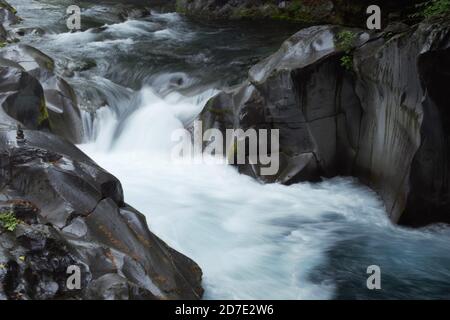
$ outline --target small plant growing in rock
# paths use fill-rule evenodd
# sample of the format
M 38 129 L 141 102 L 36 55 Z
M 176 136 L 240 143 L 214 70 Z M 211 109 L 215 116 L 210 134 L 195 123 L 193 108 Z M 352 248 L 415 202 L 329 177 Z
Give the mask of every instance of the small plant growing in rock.
M 9 211 L 8 212 L 4 212 L 0 213 L 0 226 L 7 230 L 11 232 L 15 231 L 15 230 L 20 223 L 21 221 L 18 219 L 16 217 L 13 212 Z
M 343 66 L 346 70 L 351 71 L 353 68 L 353 57 L 350 55 L 344 55 L 340 60 L 342 68 Z
M 336 40 L 336 47 L 340 50 L 344 50 L 342 51 L 348 52 L 352 50 L 356 39 L 356 34 L 351 31 L 345 30 L 347 31 L 342 31 L 338 33 Z
M 356 34 L 350 31 L 341 31 L 337 36 L 335 46 L 340 50 L 344 51 L 345 55 L 341 58 L 341 66 L 350 71 L 353 69 L 353 58 L 352 54 L 353 48 L 356 38 Z
M 424 12 L 423 11 L 424 16 L 428 18 L 430 17 L 439 16 L 450 12 L 450 0 L 431 0 L 433 1 L 429 1 L 425 7 Z
M 409 18 L 416 19 L 426 18 L 430 18 L 438 16 L 441 16 L 445 14 L 450 13 L 450 0 L 429 0 L 420 3 L 416 5 L 416 12 L 409 15 Z

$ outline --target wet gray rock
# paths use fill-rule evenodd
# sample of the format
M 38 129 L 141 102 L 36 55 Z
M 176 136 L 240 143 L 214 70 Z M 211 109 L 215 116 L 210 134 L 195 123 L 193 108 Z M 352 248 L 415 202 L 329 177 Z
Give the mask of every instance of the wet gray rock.
M 100 167 L 72 144 L 50 133 L 39 131 L 24 130 L 24 140 L 17 142 L 17 131 L 4 129 L 0 133 L 0 214 L 9 213 L 21 221 L 14 230 L 8 231 L 0 221 L 0 298 L 17 299 L 195 299 L 202 297 L 201 270 L 193 261 L 170 248 L 160 239 L 149 231 L 145 217 L 124 203 L 122 188 L 118 180 Z M 68 278 L 67 267 L 77 265 L 82 271 L 81 290 L 70 290 L 66 284 Z
M 376 35 L 353 29 L 356 38 L 353 44 L 353 70 L 348 70 L 341 64 L 341 58 L 345 53 L 339 47 L 336 37 L 343 29 L 331 26 L 312 27 L 301 31 L 285 42 L 279 51 L 251 69 L 247 80 L 238 87 L 221 93 L 209 101 L 200 116 L 205 129 L 216 128 L 223 131 L 228 128 L 280 129 L 280 149 L 270 151 L 280 156 L 280 170 L 276 176 L 260 176 L 258 165 L 239 166 L 239 171 L 267 182 L 279 182 L 288 184 L 300 181 L 314 181 L 324 177 L 343 175 L 354 175 L 376 190 L 384 201 L 391 220 L 407 225 L 418 226 L 436 222 L 450 222 L 449 209 L 450 191 L 448 187 L 449 175 L 449 133 L 448 108 L 449 94 L 444 84 L 449 82 L 450 22 L 443 20 L 425 22 L 414 27 L 402 25 L 392 26 L 389 32 Z
M 448 20 L 438 20 L 427 22 L 387 39 L 383 38 L 358 50 L 355 55 L 355 63 L 358 80 L 355 87 L 364 109 L 360 150 L 356 160 L 356 174 L 379 191 L 393 220 L 405 224 L 418 226 L 434 222 L 450 222 L 449 210 L 450 191 L 448 187 L 450 162 L 448 157 L 449 149 L 449 140 L 448 103 L 450 96 L 443 83 L 448 83 L 450 47 L 450 24 Z
M 46 33 L 45 30 L 41 29 L 42 28 L 23 27 L 17 27 L 19 28 L 14 28 L 10 31 L 15 35 L 16 39 L 18 37 L 22 37 L 26 35 L 30 35 L 32 34 L 42 36 Z
M 13 33 L 10 31 L 11 26 L 16 24 L 20 22 L 21 18 L 16 15 L 16 10 L 10 5 L 5 1 L 1 0 L 0 3 L 0 40 L 3 46 L 7 42 L 12 42 L 16 40 Z
M 48 121 L 51 131 L 65 138 L 74 143 L 78 143 L 82 141 L 82 122 L 80 112 L 78 105 L 77 98 L 71 86 L 62 78 L 55 74 L 55 68 L 53 59 L 52 59 L 36 48 L 27 45 L 20 44 L 7 46 L 0 52 L 1 62 L 5 65 L 13 66 L 13 63 L 21 67 L 20 69 L 24 71 L 32 77 L 38 80 L 44 94 L 44 99 L 40 102 L 48 115 Z M 35 129 L 35 127 L 27 127 L 30 129 Z
M 119 10 L 121 11 L 118 14 L 119 18 L 123 21 L 125 21 L 129 19 L 138 19 L 147 17 L 151 15 L 150 9 L 146 8 L 141 8 L 131 7 L 129 8 L 125 7 Z
M 204 124 L 205 129 L 216 128 L 224 131 L 228 128 L 280 130 L 280 149 L 270 151 L 280 157 L 280 172 L 274 176 L 260 176 L 259 165 L 244 169 L 246 173 L 268 182 L 291 183 L 308 180 L 318 180 L 322 176 L 333 176 L 339 173 L 351 174 L 351 168 L 346 163 L 346 156 L 355 155 L 358 141 L 360 121 L 362 110 L 356 97 L 353 85 L 354 80 L 351 74 L 347 73 L 340 64 L 341 51 L 335 45 L 335 37 L 342 29 L 332 26 L 320 26 L 302 30 L 285 42 L 278 52 L 252 68 L 249 72 L 249 79 L 236 89 L 221 94 L 209 101 L 200 117 Z M 364 32 L 355 30 L 355 46 L 361 45 L 370 39 L 370 35 Z M 340 169 L 347 167 L 344 173 Z
M 20 18 L 16 16 L 15 11 L 11 8 L 13 7 L 3 7 L 3 3 L 0 3 L 0 23 L 5 27 L 9 27 L 9 26 L 17 23 L 20 22 Z
M 19 67 L 14 67 L 15 63 L 1 60 L 0 75 L 0 122 L 11 125 L 16 125 L 20 124 L 31 129 L 49 129 L 48 113 L 45 104 L 44 92 L 39 82 L 32 76 Z
M 58 234 L 54 228 L 41 224 L 29 225 L 21 224 L 12 232 L 2 230 L 0 234 L 0 296 L 9 299 L 19 300 L 36 299 L 50 299 L 65 295 L 72 298 L 76 298 L 77 292 L 72 292 L 66 287 L 67 269 L 70 265 L 78 265 L 86 276 L 88 273 L 88 266 L 71 254 L 66 242 Z M 89 279 L 83 278 L 84 284 Z

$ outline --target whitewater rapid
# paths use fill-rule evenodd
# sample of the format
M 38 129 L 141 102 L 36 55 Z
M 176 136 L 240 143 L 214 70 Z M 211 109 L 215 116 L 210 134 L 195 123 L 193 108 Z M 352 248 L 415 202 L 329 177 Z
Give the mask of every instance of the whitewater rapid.
M 117 127 L 117 121 L 111 113 L 98 114 L 97 124 L 99 135 L 95 142 L 80 147 L 101 165 L 114 174 L 122 181 L 127 201 L 145 214 L 151 229 L 171 246 L 195 260 L 203 269 L 206 298 L 245 299 L 324 299 L 332 297 L 334 287 L 332 283 L 324 282 L 314 283 L 308 278 L 309 272 L 326 259 L 324 253 L 332 243 L 333 234 L 340 225 L 332 223 L 339 219 L 358 219 L 358 214 L 365 212 L 365 219 L 378 223 L 387 224 L 383 207 L 374 193 L 350 179 L 334 179 L 318 184 L 300 184 L 288 187 L 276 184 L 264 185 L 246 176 L 240 175 L 234 168 L 222 165 L 192 164 L 187 158 L 185 163 L 173 162 L 169 153 L 175 142 L 171 141 L 171 135 L 176 129 L 183 128 L 183 124 L 200 112 L 208 95 L 187 98 L 175 93 L 165 97 L 159 97 L 148 87 L 139 92 L 141 103 L 121 127 L 119 135 L 111 134 L 111 127 Z

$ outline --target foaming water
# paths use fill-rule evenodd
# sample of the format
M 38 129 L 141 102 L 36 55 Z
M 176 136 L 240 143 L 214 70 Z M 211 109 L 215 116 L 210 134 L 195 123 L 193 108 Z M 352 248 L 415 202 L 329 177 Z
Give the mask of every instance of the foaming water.
M 325 251 L 334 243 L 329 241 L 340 226 L 334 220 L 355 218 L 355 212 L 364 212 L 367 219 L 386 224 L 385 214 L 381 203 L 372 192 L 348 179 L 337 179 L 318 184 L 301 184 L 289 187 L 276 184 L 264 185 L 238 173 L 231 167 L 174 162 L 170 161 L 171 133 L 178 128 L 182 128 L 185 121 L 199 112 L 207 95 L 197 99 L 188 99 L 176 94 L 163 98 L 158 96 L 150 89 L 144 89 L 140 97 L 142 104 L 125 122 L 122 130 L 108 151 L 101 148 L 108 143 L 101 139 L 91 145 L 85 145 L 81 148 L 122 181 L 126 194 L 126 200 L 146 214 L 151 228 L 172 246 L 197 261 L 204 271 L 204 282 L 207 298 L 245 299 L 324 299 L 333 297 L 334 283 L 325 281 L 313 282 L 309 277 L 310 271 L 326 261 Z M 109 137 L 114 135 L 107 131 L 116 123 L 107 114 L 100 125 Z
M 289 186 L 275 184 L 263 185 L 248 177 L 240 174 L 232 167 L 219 165 L 193 164 L 189 161 L 173 162 L 170 156 L 171 134 L 199 112 L 207 99 L 214 94 L 214 89 L 199 96 L 187 98 L 176 92 L 162 97 L 149 87 L 140 91 L 136 110 L 120 125 L 111 112 L 98 114 L 97 130 L 103 134 L 94 142 L 80 147 L 122 181 L 127 201 L 146 215 L 151 229 L 171 246 L 195 260 L 201 267 L 204 273 L 205 298 L 210 299 L 369 299 L 448 298 L 450 254 L 450 230 L 439 226 L 422 230 L 408 230 L 392 225 L 389 221 L 381 201 L 374 192 L 350 178 L 336 178 L 315 184 L 305 183 Z M 371 291 L 366 288 L 367 268 L 372 265 L 381 266 L 383 291 Z

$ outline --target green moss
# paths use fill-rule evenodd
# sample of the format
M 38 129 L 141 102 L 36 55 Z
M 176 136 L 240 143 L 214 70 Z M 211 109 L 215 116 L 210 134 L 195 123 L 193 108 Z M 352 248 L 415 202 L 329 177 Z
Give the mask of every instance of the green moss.
M 208 107 L 208 111 L 213 114 L 220 117 L 228 114 L 232 114 L 232 111 L 228 108 L 218 108 Z
M 8 10 L 14 14 L 14 15 L 17 14 L 17 10 L 12 6 L 5 1 L 1 1 L 0 4 L 0 8 L 4 8 Z
M 261 3 L 257 2 L 252 6 L 248 6 L 238 5 L 229 11 L 220 16 L 222 18 L 228 18 L 236 20 L 245 19 L 251 20 L 270 19 L 299 23 L 308 24 L 320 23 L 325 21 L 324 17 L 330 12 L 327 6 L 330 2 L 322 0 L 318 0 L 318 2 L 311 3 L 311 0 L 294 0 L 286 1 L 286 7 L 281 8 L 275 0 L 266 0 Z M 176 0 L 176 11 L 183 14 L 190 14 L 200 16 L 204 18 L 211 18 L 218 17 L 213 14 L 214 8 L 193 9 L 190 11 L 187 6 L 188 0 Z M 211 15 L 207 14 L 211 11 Z
M 306 23 L 309 24 L 315 22 L 318 18 L 313 15 L 309 6 L 303 4 L 302 0 L 295 0 L 290 2 L 286 8 L 277 8 L 271 18 L 278 20 Z
M 317 17 L 314 16 L 311 12 L 311 7 L 302 4 L 302 0 L 294 0 L 289 2 L 287 8 L 280 8 L 276 5 L 272 3 L 267 3 L 263 6 L 245 7 L 239 7 L 235 10 L 233 12 L 231 16 L 232 19 L 272 19 L 292 22 L 311 23 L 317 21 Z
M 257 7 L 252 7 L 248 8 L 242 7 L 237 8 L 239 9 L 234 10 L 232 14 L 231 15 L 231 19 L 256 19 L 263 18 L 265 15 L 261 8 Z
M 46 105 L 45 99 L 43 96 L 40 103 L 39 112 L 38 125 L 40 126 L 44 125 L 45 122 L 49 120 L 49 116 L 48 111 Z
M 346 70 L 351 71 L 353 70 L 353 56 L 351 55 L 345 55 L 340 59 L 341 65 L 341 66 L 345 68 Z
M 340 62 L 342 67 L 349 71 L 353 70 L 353 51 L 356 39 L 356 34 L 351 31 L 346 30 L 339 32 L 335 40 L 335 45 L 338 50 L 344 51 L 345 55 L 341 57 Z
M 182 0 L 177 0 L 176 3 L 176 12 L 182 14 L 186 14 L 187 12 L 186 8 L 184 4 L 184 1 Z
M 21 222 L 19 219 L 17 219 L 12 211 L 10 211 L 6 212 L 0 213 L 0 226 L 7 230 L 11 232 L 13 232 Z
M 335 42 L 335 44 L 338 49 L 343 51 L 347 53 L 350 53 L 353 49 L 355 42 L 356 38 L 356 34 L 351 31 L 345 30 L 346 31 L 341 31 L 337 36 Z
M 431 18 L 444 15 L 450 13 L 450 0 L 428 0 L 423 2 L 416 5 L 416 12 L 408 15 L 408 18 L 416 20 L 426 18 Z
M 450 0 L 431 0 L 433 1 L 428 1 L 427 4 L 424 9 L 423 14 L 427 18 L 444 15 L 445 14 L 450 13 Z

